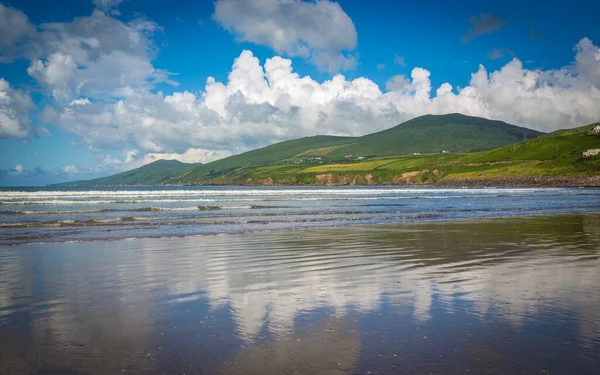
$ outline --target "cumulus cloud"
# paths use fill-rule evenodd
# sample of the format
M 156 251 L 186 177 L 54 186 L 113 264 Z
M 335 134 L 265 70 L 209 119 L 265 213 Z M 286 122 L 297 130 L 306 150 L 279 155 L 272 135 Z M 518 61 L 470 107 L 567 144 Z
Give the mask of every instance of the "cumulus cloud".
M 81 173 L 81 171 L 77 166 L 73 165 L 66 165 L 61 167 L 61 171 L 66 174 L 74 174 Z
M 173 160 L 177 160 L 186 163 L 195 163 L 208 160 L 210 161 L 220 159 L 231 155 L 230 151 L 222 150 L 207 150 L 195 148 L 190 148 L 181 154 L 175 153 L 150 153 L 145 155 L 143 161 L 143 165 L 160 159 Z
M 357 35 L 354 24 L 350 18 L 342 9 L 338 3 L 326 0 L 321 0 L 314 2 L 298 0 L 261 0 L 257 1 L 239 0 L 216 0 L 215 5 L 214 19 L 226 29 L 235 34 L 240 40 L 268 46 L 280 54 L 292 57 L 299 56 L 308 59 L 316 65 L 327 69 L 333 72 L 342 69 L 352 69 L 356 63 L 356 57 L 347 53 L 355 49 L 357 44 Z
M 83 105 L 72 105 L 54 113 L 54 122 L 65 131 L 76 134 L 89 145 L 102 148 L 132 149 L 139 153 L 132 159 L 150 161 L 159 158 L 175 158 L 182 161 L 203 162 L 288 139 L 317 134 L 360 135 L 384 129 L 420 115 L 456 112 L 500 120 L 545 131 L 578 126 L 600 119 L 600 51 L 589 39 L 584 38 L 575 47 L 576 55 L 573 63 L 560 69 L 544 71 L 525 69 L 521 61 L 514 58 L 499 70 L 490 72 L 482 65 L 472 75 L 468 86 L 457 89 L 447 82 L 433 89 L 428 69 L 415 67 L 408 78 L 402 75 L 391 77 L 384 92 L 375 82 L 365 78 L 349 80 L 339 74 L 321 83 L 293 71 L 291 60 L 276 56 L 262 63 L 249 51 L 245 51 L 235 60 L 227 82 L 219 82 L 210 76 L 202 93 L 178 92 L 168 95 L 146 91 L 133 92 L 115 103 L 90 102 Z
M 477 37 L 483 34 L 489 33 L 493 33 L 501 28 L 506 25 L 507 21 L 500 17 L 499 16 L 491 15 L 482 12 L 477 16 L 471 16 L 468 21 L 472 24 L 472 28 L 462 37 L 462 43 L 468 43 L 472 39 Z
M 173 83 L 168 72 L 154 68 L 152 61 L 156 49 L 151 38 L 152 34 L 161 29 L 157 24 L 142 18 L 136 18 L 125 24 L 99 10 L 95 10 L 90 17 L 79 17 L 68 23 L 50 23 L 40 25 L 41 31 L 37 40 L 38 57 L 33 58 L 27 71 L 49 94 L 58 103 L 67 103 L 82 95 L 94 97 L 111 98 L 120 97 L 129 92 L 137 90 L 148 89 L 161 82 Z
M 5 63 L 10 62 L 17 58 L 23 57 L 27 48 L 31 48 L 31 46 L 26 46 L 28 42 L 35 38 L 37 33 L 35 27 L 29 22 L 28 18 L 22 11 L 12 8 L 0 4 L 0 63 Z
M 17 164 L 15 167 L 9 170 L 9 174 L 14 175 L 20 175 L 24 173 L 24 170 L 22 164 Z
M 28 115 L 28 111 L 32 109 L 34 105 L 29 96 L 19 90 L 13 89 L 7 81 L 0 77 L 0 138 L 24 138 L 30 135 L 33 130 L 31 122 Z
M 73 106 L 74 105 L 82 105 L 91 104 L 91 103 L 88 98 L 78 98 L 80 99 L 73 100 L 69 105 Z

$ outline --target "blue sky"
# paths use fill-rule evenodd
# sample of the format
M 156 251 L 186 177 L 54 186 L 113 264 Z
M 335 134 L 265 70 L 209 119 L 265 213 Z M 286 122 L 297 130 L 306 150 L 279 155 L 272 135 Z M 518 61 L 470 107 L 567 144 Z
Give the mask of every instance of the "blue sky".
M 546 2 L 438 1 L 407 2 L 385 1 L 218 0 L 214 1 L 109 0 L 48 2 L 21 0 L 0 3 L 0 185 L 34 185 L 102 176 L 133 168 L 160 158 L 173 158 L 187 162 L 204 162 L 287 139 L 317 134 L 360 135 L 387 128 L 422 114 L 457 112 L 492 118 L 545 131 L 578 126 L 600 120 L 600 31 L 596 20 L 600 5 L 597 1 Z

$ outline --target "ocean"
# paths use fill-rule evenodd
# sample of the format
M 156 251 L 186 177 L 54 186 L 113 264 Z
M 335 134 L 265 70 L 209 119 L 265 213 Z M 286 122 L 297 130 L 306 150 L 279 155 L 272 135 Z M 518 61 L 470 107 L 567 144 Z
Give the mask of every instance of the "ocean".
M 0 245 L 59 242 L 99 241 L 131 238 L 168 237 L 322 227 L 418 222 L 422 221 L 468 219 L 580 212 L 600 212 L 600 189 L 580 188 L 402 188 L 383 187 L 345 188 L 315 187 L 301 188 L 263 187 L 121 187 L 115 188 L 33 189 L 0 189 Z

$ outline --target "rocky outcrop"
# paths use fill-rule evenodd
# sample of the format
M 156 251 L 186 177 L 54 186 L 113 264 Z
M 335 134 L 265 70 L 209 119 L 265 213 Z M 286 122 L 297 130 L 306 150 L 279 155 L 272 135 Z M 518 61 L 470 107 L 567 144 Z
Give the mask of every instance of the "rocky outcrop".
M 317 184 L 321 184 L 330 185 L 333 183 L 333 174 L 329 173 L 327 174 L 320 174 L 315 176 L 316 182 Z

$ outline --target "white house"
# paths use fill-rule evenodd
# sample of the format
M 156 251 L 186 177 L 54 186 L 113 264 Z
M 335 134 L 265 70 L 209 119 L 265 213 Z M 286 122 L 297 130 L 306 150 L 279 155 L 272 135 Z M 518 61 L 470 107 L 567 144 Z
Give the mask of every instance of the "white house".
M 588 157 L 595 156 L 600 154 L 600 149 L 589 149 L 585 151 L 584 150 L 583 155 L 584 157 Z
M 596 125 L 592 130 L 592 132 L 597 133 L 595 134 L 600 134 L 600 125 Z

